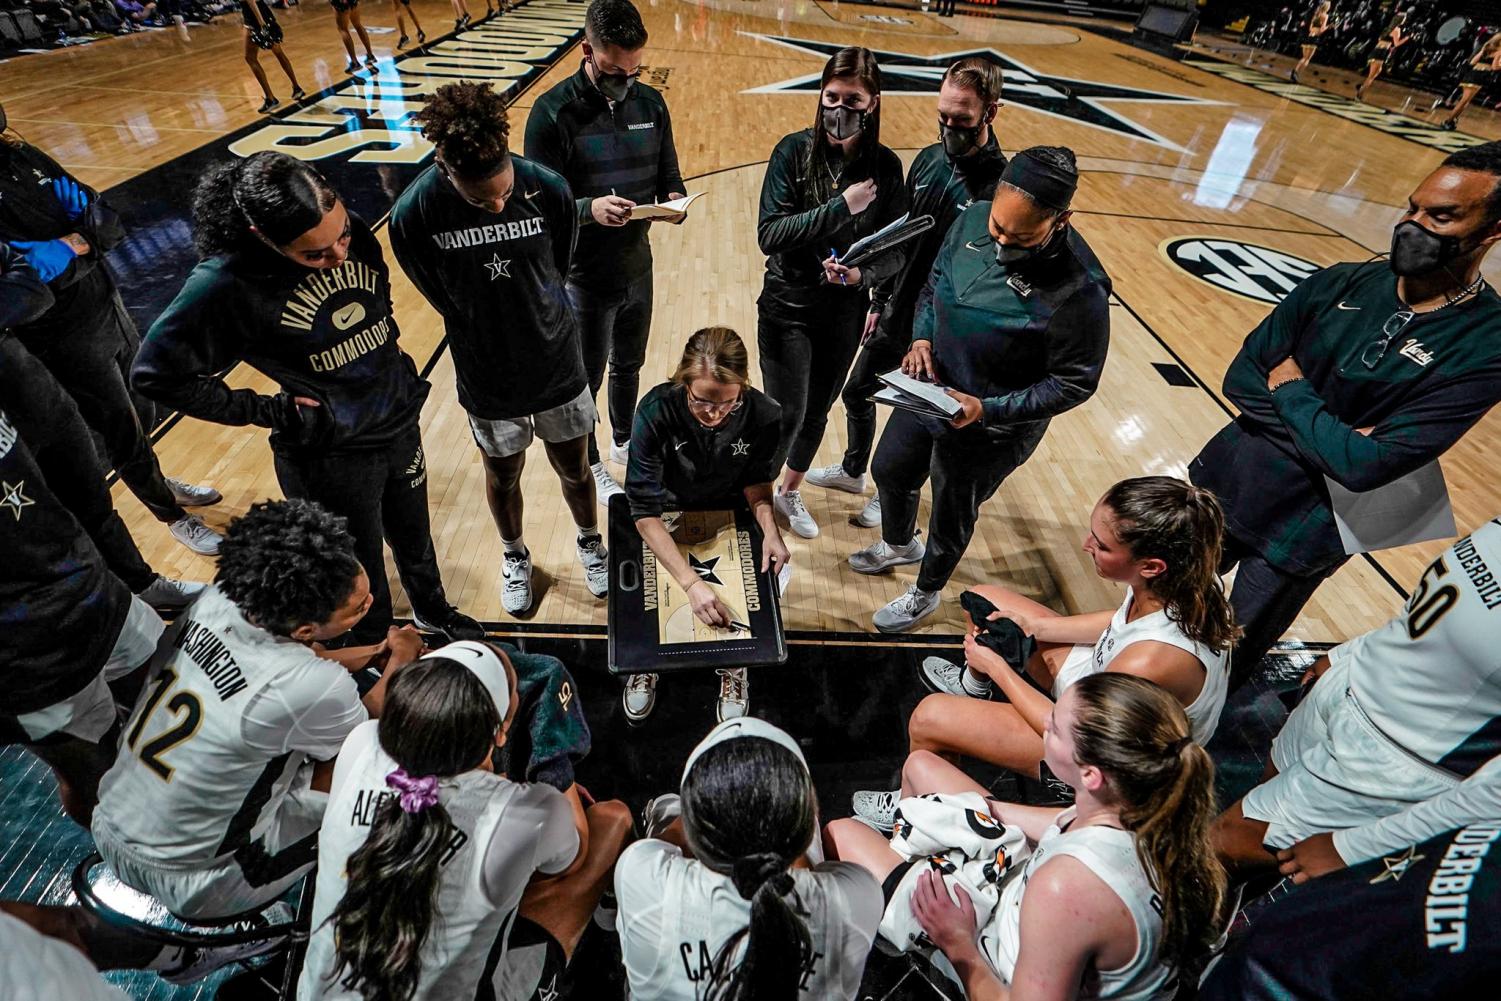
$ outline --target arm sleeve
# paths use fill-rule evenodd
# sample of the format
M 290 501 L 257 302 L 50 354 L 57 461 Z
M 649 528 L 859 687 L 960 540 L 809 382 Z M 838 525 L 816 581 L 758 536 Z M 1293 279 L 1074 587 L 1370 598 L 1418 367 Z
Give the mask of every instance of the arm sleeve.
M 882 312 L 894 294 L 904 268 L 907 264 L 909 255 L 906 249 L 911 244 L 910 240 L 908 245 L 903 245 L 900 264 L 872 285 L 872 293 L 871 312 Z M 915 161 L 904 185 L 905 206 L 909 209 L 915 202 L 915 183 L 917 164 Z
M 1098 386 L 1109 345 L 1109 315 L 1108 298 L 1103 287 L 1091 284 L 1080 289 L 1059 307 L 1052 317 L 1045 335 L 1047 344 L 1047 372 L 1040 381 L 1012 393 L 983 399 L 983 420 L 986 427 L 993 428 L 1007 423 L 1042 419 L 1058 415 L 1081 404 L 1093 394 Z
M 1497 757 L 1454 787 L 1428 800 L 1417 803 L 1398 813 L 1389 815 L 1371 823 L 1333 833 L 1334 846 L 1347 865 L 1352 866 L 1423 842 L 1439 834 L 1479 822 L 1494 822 L 1501 814 L 1501 757 Z
M 655 966 L 659 953 L 662 928 L 663 892 L 671 864 L 682 859 L 681 850 L 658 839 L 643 839 L 627 847 L 616 862 L 614 884 L 619 918 L 617 925 L 621 939 L 622 958 L 626 967 L 634 976 L 643 977 Z
M 670 113 L 664 100 L 663 104 L 661 125 L 663 132 L 658 164 L 658 174 L 656 186 L 656 196 L 659 201 L 667 199 L 673 193 L 685 191 L 674 141 Z
M 329 760 L 336 757 L 350 733 L 369 718 L 353 678 L 339 664 L 308 654 L 317 661 L 282 685 L 265 688 L 247 708 L 242 719 L 242 734 L 247 745 L 267 755 L 299 751 L 317 760 Z
M 770 256 L 798 246 L 823 241 L 836 232 L 851 217 L 848 206 L 842 195 L 835 195 L 823 205 L 804 211 L 798 211 L 797 170 L 796 162 L 800 154 L 796 136 L 784 138 L 775 150 L 767 169 L 761 190 L 757 233 L 760 250 Z
M 102 258 L 104 253 L 118 245 L 124 239 L 124 229 L 118 214 L 103 201 L 98 191 L 78 180 L 48 155 L 35 147 L 30 147 L 30 151 L 46 166 L 49 173 L 72 180 L 87 194 L 88 204 L 83 215 L 71 225 L 87 240 L 91 247 L 91 258 Z
M 768 422 L 760 431 L 753 442 L 751 451 L 754 461 L 748 465 L 746 475 L 746 486 L 752 486 L 764 483 L 774 483 L 784 461 L 784 457 L 781 452 L 781 426 L 778 420 Z
M 32 321 L 47 311 L 53 305 L 54 299 L 51 290 L 40 279 L 24 256 L 7 245 L 0 242 L 0 334 L 7 328 Z
M 1277 427 L 1280 423 L 1267 386 L 1267 378 L 1272 368 L 1292 355 L 1304 325 L 1316 307 L 1311 302 L 1318 290 L 1327 283 L 1330 272 L 1326 270 L 1304 281 L 1266 316 L 1246 338 L 1227 370 L 1223 385 L 1224 393 L 1245 415 L 1261 425 Z
M 956 219 L 940 247 L 923 285 L 916 297 L 911 337 L 911 341 L 925 340 L 931 342 L 935 332 L 934 298 L 943 282 L 955 246 L 961 240 L 959 223 Z
M 1379 425 L 1367 436 L 1331 413 L 1312 386 L 1305 379 L 1284 384 L 1271 397 L 1273 407 L 1303 458 L 1328 477 L 1353 491 L 1368 491 L 1391 482 L 1441 456 L 1501 398 L 1501 366 L 1490 367 L 1435 386 L 1405 402 L 1393 416 Z
M 493 901 L 504 898 L 507 884 L 524 883 L 535 873 L 554 875 L 567 869 L 577 857 L 580 841 L 569 804 L 557 790 L 544 784 L 528 784 L 520 788 L 506 806 L 500 822 L 496 826 L 485 856 L 482 879 L 486 895 Z M 522 846 L 530 846 L 529 854 L 522 854 Z M 517 871 L 518 863 L 526 866 L 524 873 Z
M 131 372 L 131 386 L 147 397 L 198 419 L 233 426 L 275 427 L 276 400 L 247 389 L 231 389 L 220 375 L 243 357 L 242 334 L 234 320 L 241 312 L 232 301 L 233 288 L 202 268 L 193 271 L 177 298 L 157 320 L 142 343 Z
M 556 201 L 550 226 L 553 234 L 553 249 L 555 265 L 560 279 L 566 279 L 570 269 L 580 226 L 579 216 L 570 186 L 560 178 L 560 188 L 556 194 Z
M 665 445 L 645 410 L 638 407 L 633 424 L 625 490 L 630 504 L 632 518 L 659 517 L 664 511 L 667 494 L 663 480 L 664 461 L 663 450 Z
M 414 201 L 402 203 L 391 217 L 389 229 L 392 252 L 401 268 L 419 292 L 438 313 L 446 316 L 452 309 L 441 281 L 430 265 L 435 259 L 434 255 L 418 252 L 414 245 L 422 239 L 421 235 L 410 230 L 410 221 L 419 214 Z
M 569 145 L 551 107 L 536 104 L 528 116 L 524 139 L 524 156 L 551 169 L 566 178 L 569 159 Z M 589 197 L 575 197 L 575 209 L 579 225 L 592 224 L 593 218 L 590 209 L 593 199 Z

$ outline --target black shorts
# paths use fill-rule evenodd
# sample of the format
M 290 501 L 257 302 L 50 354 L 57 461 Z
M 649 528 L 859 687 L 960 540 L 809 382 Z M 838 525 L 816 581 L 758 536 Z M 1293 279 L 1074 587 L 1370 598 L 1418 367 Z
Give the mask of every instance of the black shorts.
M 330 0 L 331 5 L 335 11 L 344 12 L 357 8 L 359 4 L 359 0 Z
M 1493 70 L 1484 70 L 1472 66 L 1466 72 L 1460 81 L 1462 85 L 1468 85 L 1484 87 L 1496 80 L 1501 78 L 1501 72 Z
M 543 1001 L 558 997 L 560 981 L 567 965 L 567 958 L 561 945 L 545 928 L 518 914 L 511 929 L 504 963 L 498 965 L 486 981 L 492 992 L 487 995 L 482 984 L 479 998 L 529 999 L 533 1001 Z
M 242 23 L 249 32 L 252 42 L 261 49 L 270 50 L 273 46 L 281 43 L 284 37 L 282 29 L 268 5 L 262 0 L 257 0 L 260 14 L 264 24 L 264 29 L 258 25 L 248 9 L 248 3 L 241 3 Z
M 884 902 L 889 905 L 897 889 L 908 872 L 919 861 L 914 859 L 899 863 L 887 876 L 883 881 L 881 888 Z
M 1319 43 L 1319 37 L 1311 34 L 1304 34 L 1300 40 L 1300 46 L 1317 47 Z

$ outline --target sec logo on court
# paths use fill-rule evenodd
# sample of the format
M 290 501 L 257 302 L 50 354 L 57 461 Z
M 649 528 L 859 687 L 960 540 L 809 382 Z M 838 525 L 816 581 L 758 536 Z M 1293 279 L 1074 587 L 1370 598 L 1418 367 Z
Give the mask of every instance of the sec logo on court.
M 1300 283 L 1323 266 L 1287 253 L 1253 244 L 1221 238 L 1192 236 L 1167 239 L 1159 245 L 1159 250 L 1171 263 L 1195 277 L 1224 291 L 1271 305 L 1279 303 Z

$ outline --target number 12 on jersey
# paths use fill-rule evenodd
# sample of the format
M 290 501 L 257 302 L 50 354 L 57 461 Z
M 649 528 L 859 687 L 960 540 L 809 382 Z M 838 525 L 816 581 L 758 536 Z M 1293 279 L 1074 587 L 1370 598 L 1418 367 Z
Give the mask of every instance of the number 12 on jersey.
M 143 764 L 165 781 L 171 782 L 174 769 L 162 760 L 163 754 L 190 738 L 197 732 L 203 717 L 202 703 L 197 695 L 189 691 L 179 691 L 164 702 L 173 720 L 172 725 L 147 741 L 137 750 L 148 719 L 161 707 L 168 692 L 178 679 L 177 673 L 169 668 L 164 668 L 154 682 L 153 687 L 127 737 L 127 746 L 138 754 Z

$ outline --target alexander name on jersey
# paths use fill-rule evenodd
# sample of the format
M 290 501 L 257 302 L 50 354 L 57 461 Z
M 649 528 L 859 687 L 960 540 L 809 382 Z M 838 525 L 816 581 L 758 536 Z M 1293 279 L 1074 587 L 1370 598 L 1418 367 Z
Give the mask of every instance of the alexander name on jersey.
M 357 794 L 352 808 L 350 822 L 352 826 L 367 827 L 371 826 L 382 804 L 396 795 L 388 791 L 361 789 Z M 470 839 L 468 834 L 450 822 L 448 843 L 440 860 L 440 867 L 448 864 Z

